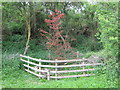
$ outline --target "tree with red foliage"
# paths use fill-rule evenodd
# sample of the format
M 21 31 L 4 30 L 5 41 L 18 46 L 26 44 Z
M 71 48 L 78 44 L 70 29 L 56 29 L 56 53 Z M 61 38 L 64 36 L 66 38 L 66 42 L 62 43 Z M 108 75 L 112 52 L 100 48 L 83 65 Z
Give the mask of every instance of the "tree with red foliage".
M 45 44 L 47 44 L 47 48 L 52 51 L 53 51 L 54 55 L 55 56 L 51 58 L 54 59 L 64 59 L 69 58 L 66 56 L 71 53 L 71 49 L 72 49 L 69 42 L 67 41 L 66 37 L 62 35 L 64 31 L 63 29 L 62 31 L 60 26 L 62 22 L 60 22 L 60 19 L 64 17 L 64 13 L 61 13 L 60 15 L 60 11 L 56 10 L 54 11 L 56 12 L 51 12 L 53 13 L 47 16 L 51 19 L 45 19 L 45 21 L 50 28 L 50 32 L 48 32 L 44 30 L 41 29 L 40 32 L 41 30 L 41 35 L 47 38 L 48 40 L 49 41 Z

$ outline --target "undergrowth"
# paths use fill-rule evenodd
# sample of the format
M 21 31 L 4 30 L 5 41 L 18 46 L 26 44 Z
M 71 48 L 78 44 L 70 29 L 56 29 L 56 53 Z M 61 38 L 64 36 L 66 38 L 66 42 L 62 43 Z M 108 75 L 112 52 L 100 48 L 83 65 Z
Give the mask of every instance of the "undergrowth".
M 5 88 L 117 88 L 118 86 L 117 80 L 115 80 L 112 82 L 111 82 L 106 78 L 108 77 L 105 72 L 104 72 L 106 68 L 102 68 L 104 69 L 98 72 L 100 73 L 96 72 L 95 71 L 96 75 L 95 76 L 85 77 L 75 78 L 71 78 L 61 79 L 57 81 L 53 80 L 47 81 L 49 80 L 44 79 L 40 79 L 37 77 L 28 73 L 23 70 L 25 68 L 21 68 L 20 63 L 20 59 L 19 54 L 23 54 L 25 46 L 25 40 L 19 39 L 19 41 L 15 42 L 14 42 L 11 40 L 7 41 L 3 41 L 3 45 L 2 60 L 2 87 Z M 31 40 L 30 43 L 30 47 L 27 54 L 28 55 L 32 57 L 44 59 L 47 59 L 47 53 L 48 55 L 47 49 L 38 43 L 37 40 Z M 104 55 L 104 50 L 102 50 L 98 52 L 96 52 L 88 50 L 89 51 L 85 53 L 81 51 L 80 52 L 80 53 L 84 53 L 84 58 L 88 58 L 93 55 L 102 56 L 107 57 L 105 53 Z

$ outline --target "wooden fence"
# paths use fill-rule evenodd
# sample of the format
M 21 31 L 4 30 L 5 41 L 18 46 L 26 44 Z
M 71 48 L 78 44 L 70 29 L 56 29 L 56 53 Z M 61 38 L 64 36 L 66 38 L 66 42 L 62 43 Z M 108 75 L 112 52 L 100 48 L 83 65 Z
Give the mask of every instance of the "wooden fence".
M 20 55 L 20 60 L 24 62 L 23 63 L 24 67 L 26 67 L 25 71 L 30 72 L 28 73 L 34 74 L 34 75 L 39 77 L 40 78 L 47 78 L 48 80 L 53 79 L 57 79 L 55 80 L 62 78 L 68 78 L 77 77 L 90 76 L 95 74 L 86 74 L 87 71 L 92 71 L 96 70 L 94 68 L 90 69 L 86 69 L 85 67 L 90 66 L 101 65 L 101 63 L 84 63 L 88 60 L 86 59 L 81 59 L 65 60 L 44 60 L 38 59 L 23 55 Z M 59 74 L 71 73 L 75 73 L 77 72 L 81 72 L 84 74 L 80 75 L 68 75 L 66 76 L 62 75 L 60 76 Z M 76 70 L 78 68 L 74 68 L 76 69 L 74 70 L 62 70 L 68 68 L 73 68 L 76 67 L 81 67 L 81 69 L 80 70 Z M 67 63 L 67 65 L 58 65 L 61 63 Z M 49 63 L 47 64 L 45 66 L 45 63 Z M 68 64 L 70 63 L 75 63 L 73 64 Z

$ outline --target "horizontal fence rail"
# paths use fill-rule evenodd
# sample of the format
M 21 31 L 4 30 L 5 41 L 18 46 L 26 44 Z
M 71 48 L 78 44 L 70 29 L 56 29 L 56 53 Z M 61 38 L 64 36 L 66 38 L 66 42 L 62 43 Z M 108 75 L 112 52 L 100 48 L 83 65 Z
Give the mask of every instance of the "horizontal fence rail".
M 66 65 L 58 66 L 46 65 L 41 65 L 33 63 L 29 61 L 24 61 L 26 60 L 21 59 L 22 61 L 30 64 L 38 66 L 43 67 L 56 68 L 63 68 L 72 67 L 76 67 L 87 66 L 100 65 L 102 63 L 90 64 L 86 64 L 74 65 Z
M 23 64 L 24 66 L 33 70 L 39 72 L 46 72 L 47 74 L 47 70 L 40 70 L 30 66 L 25 64 Z
M 75 62 L 84 61 L 82 60 L 87 61 L 89 60 L 87 59 L 79 59 L 75 60 L 77 59 L 67 60 L 57 60 L 59 61 L 51 60 L 42 60 L 34 58 L 32 58 L 28 56 L 20 55 L 20 57 L 22 57 L 30 59 L 36 61 L 44 62 L 51 63 L 62 63 L 66 62 L 64 63 L 71 62 Z
M 52 76 L 49 78 L 55 78 L 53 79 L 58 78 L 60 78 L 58 79 L 63 78 L 67 78 L 78 77 L 89 76 L 96 75 L 94 74 L 87 74 L 83 75 L 76 75 L 64 76 L 57 76 L 59 77 Z
M 79 72 L 90 71 L 94 71 L 96 69 L 85 69 L 83 70 L 67 70 L 61 71 L 57 71 L 57 73 L 66 73 L 75 72 Z M 56 71 L 51 71 L 51 73 L 56 73 Z
M 47 78 L 48 80 L 53 79 L 57 79 L 55 80 L 65 78 L 79 77 L 82 77 L 96 75 L 94 74 L 85 74 L 85 72 L 97 70 L 93 68 L 89 69 L 87 69 L 89 68 L 85 69 L 86 66 L 90 66 L 103 65 L 102 63 L 84 63 L 84 62 L 89 60 L 85 59 L 81 59 L 65 60 L 44 60 L 38 59 L 23 55 L 20 55 L 20 59 L 23 63 L 24 61 L 23 65 L 26 69 L 24 70 L 40 78 Z M 59 74 L 70 73 L 77 73 L 75 72 L 80 72 L 84 74 L 80 75 L 73 75 L 63 76 L 59 76 Z M 61 69 L 68 68 L 72 68 L 74 67 L 80 67 L 83 69 L 77 70 L 79 69 L 75 70 L 59 70 L 59 68 L 63 68 Z M 66 63 L 75 62 L 73 63 L 79 62 L 78 64 L 66 65 L 58 65 L 58 63 L 64 63 L 62 62 Z M 44 62 L 53 64 L 55 65 L 45 65 L 41 64 Z M 49 69 L 52 68 L 54 69 Z
M 33 72 L 29 70 L 25 69 L 25 71 L 26 71 L 39 77 L 46 77 L 44 75 L 40 75 Z
M 66 73 L 75 72 L 79 72 L 90 71 L 94 71 L 96 69 L 85 69 L 83 70 L 67 70 L 61 71 L 57 71 L 57 73 Z M 36 69 L 33 67 L 29 66 L 25 64 L 22 64 L 26 67 L 29 68 L 38 72 L 47 72 L 47 70 L 42 70 Z M 50 71 L 50 73 L 56 73 L 56 71 Z

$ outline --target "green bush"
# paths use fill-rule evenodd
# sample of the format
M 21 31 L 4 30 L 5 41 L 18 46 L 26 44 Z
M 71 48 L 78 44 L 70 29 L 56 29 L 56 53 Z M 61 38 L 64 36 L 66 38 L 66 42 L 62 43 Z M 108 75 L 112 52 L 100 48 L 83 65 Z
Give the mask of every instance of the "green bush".
M 118 17 L 117 18 L 118 14 L 118 10 L 117 7 L 118 3 L 111 2 L 111 4 L 110 2 L 108 7 L 110 8 L 104 8 L 101 6 L 97 7 L 100 9 L 98 10 L 97 11 L 99 22 L 99 29 L 100 33 L 97 33 L 98 39 L 100 39 L 100 41 L 102 44 L 104 48 L 104 54 L 106 54 L 105 69 L 108 79 L 109 80 L 111 80 L 111 82 L 117 79 L 118 65 L 118 61 L 117 63 L 118 59 L 118 29 L 119 31 L 118 26 L 118 21 L 117 23 Z M 109 3 L 104 3 L 104 5 L 106 5 Z
M 97 51 L 103 48 L 102 47 L 102 46 L 100 42 L 96 40 L 93 40 L 92 38 L 82 35 L 80 35 L 78 36 L 77 37 L 76 47 L 79 51 L 84 52 L 93 51 Z

